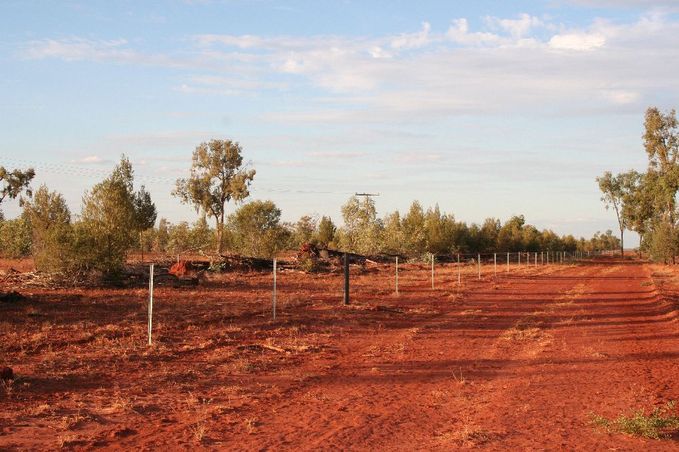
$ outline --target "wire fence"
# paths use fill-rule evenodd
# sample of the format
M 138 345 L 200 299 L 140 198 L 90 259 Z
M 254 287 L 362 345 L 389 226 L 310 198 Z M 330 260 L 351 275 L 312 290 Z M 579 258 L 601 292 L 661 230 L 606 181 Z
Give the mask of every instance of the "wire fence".
M 324 292 L 336 298 L 338 304 L 350 305 L 354 300 L 354 296 L 369 298 L 392 296 L 399 297 L 403 294 L 435 290 L 440 292 L 457 290 L 470 281 L 501 278 L 521 270 L 570 265 L 590 259 L 604 253 L 598 252 L 551 251 L 488 253 L 464 253 L 442 256 L 430 255 L 429 262 L 423 261 L 404 264 L 397 255 L 390 260 L 372 263 L 378 268 L 377 273 L 361 274 L 362 270 L 355 265 L 352 273 L 349 253 L 343 254 L 341 270 L 329 273 L 320 284 Z M 293 276 L 297 281 L 287 278 L 279 278 L 280 269 L 277 260 L 272 259 L 270 286 L 263 287 L 262 291 L 271 290 L 270 303 L 262 305 L 262 315 L 268 316 L 275 322 L 277 313 L 282 307 L 280 293 L 288 289 L 296 294 L 303 290 L 313 291 L 319 289 L 317 282 L 307 287 L 300 287 L 299 272 Z M 151 345 L 153 301 L 153 281 L 154 267 L 151 263 L 149 270 L 148 328 Z M 385 284 L 385 277 L 391 280 Z M 285 303 L 287 308 L 295 307 Z

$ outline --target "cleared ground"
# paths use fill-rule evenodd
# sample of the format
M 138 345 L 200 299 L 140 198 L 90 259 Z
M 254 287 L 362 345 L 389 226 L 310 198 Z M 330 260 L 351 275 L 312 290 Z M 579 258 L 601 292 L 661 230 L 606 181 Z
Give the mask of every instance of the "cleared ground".
M 640 409 L 648 410 L 679 398 L 679 324 L 677 313 L 678 274 L 673 268 L 626 261 L 605 260 L 575 265 L 499 268 L 497 278 L 487 265 L 482 280 L 468 267 L 459 286 L 454 266 L 437 267 L 436 290 L 432 290 L 427 266 L 406 265 L 400 273 L 400 297 L 394 294 L 393 267 L 376 266 L 353 270 L 352 306 L 341 306 L 341 274 L 309 275 L 290 271 L 279 274 L 279 318 L 271 320 L 271 274 L 225 274 L 196 288 L 157 288 L 154 296 L 155 344 L 146 347 L 146 289 L 29 290 L 27 301 L 0 304 L 0 365 L 11 365 L 19 378 L 0 390 L 0 449 L 32 449 L 117 447 L 126 449 L 172 447 L 216 449 L 350 449 L 447 450 L 469 446 L 503 450 L 519 448 L 677 450 L 677 439 L 653 440 L 602 431 L 591 424 L 593 414 L 612 418 Z

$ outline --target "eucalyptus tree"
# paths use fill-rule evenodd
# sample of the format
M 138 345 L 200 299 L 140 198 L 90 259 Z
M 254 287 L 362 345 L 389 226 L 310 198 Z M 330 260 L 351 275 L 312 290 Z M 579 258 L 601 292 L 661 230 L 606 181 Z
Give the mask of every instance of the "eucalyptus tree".
M 344 226 L 339 231 L 339 238 L 342 246 L 345 250 L 367 255 L 379 253 L 383 226 L 382 222 L 378 219 L 374 200 L 366 196 L 362 202 L 357 196 L 353 196 L 342 206 L 341 210 L 344 222 Z
M 620 232 L 620 249 L 621 257 L 624 253 L 624 231 L 627 226 L 627 219 L 623 214 L 623 206 L 626 194 L 625 173 L 615 176 L 614 177 L 610 171 L 606 171 L 602 176 L 595 178 L 602 193 L 601 201 L 603 201 L 607 209 L 611 208 L 615 212 Z
M 171 193 L 180 199 L 182 203 L 192 205 L 199 212 L 201 211 L 215 220 L 217 233 L 218 251 L 221 255 L 223 249 L 224 226 L 226 213 L 226 204 L 231 201 L 238 202 L 242 201 L 249 196 L 249 187 L 256 173 L 254 169 L 250 169 L 243 163 L 242 148 L 240 144 L 231 140 L 213 140 L 199 144 L 193 152 L 192 165 L 189 178 L 183 179 L 177 179 L 175 190 Z
M 645 132 L 643 136 L 644 145 L 649 161 L 649 173 L 656 173 L 658 184 L 654 184 L 654 194 L 657 200 L 662 203 L 663 215 L 667 218 L 669 223 L 674 227 L 675 216 L 676 196 L 679 186 L 679 126 L 674 109 L 664 114 L 655 107 L 647 108 L 644 121 Z
M 35 177 L 35 171 L 31 168 L 24 171 L 16 169 L 9 171 L 4 167 L 0 165 L 0 204 L 6 198 L 13 199 L 20 195 L 22 191 L 25 191 L 28 196 L 31 196 L 30 181 Z

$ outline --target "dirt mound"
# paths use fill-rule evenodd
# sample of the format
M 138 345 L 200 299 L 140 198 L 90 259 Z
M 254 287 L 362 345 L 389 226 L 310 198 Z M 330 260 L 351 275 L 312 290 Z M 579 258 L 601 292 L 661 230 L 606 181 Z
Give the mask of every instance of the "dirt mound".
M 191 263 L 186 261 L 180 260 L 171 266 L 168 273 L 177 277 L 180 278 L 187 275 L 193 270 Z

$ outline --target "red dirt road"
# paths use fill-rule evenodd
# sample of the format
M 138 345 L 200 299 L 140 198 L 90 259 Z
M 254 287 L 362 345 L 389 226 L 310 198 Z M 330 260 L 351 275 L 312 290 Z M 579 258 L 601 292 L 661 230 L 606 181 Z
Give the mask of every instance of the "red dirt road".
M 679 398 L 679 325 L 676 302 L 679 282 L 672 268 L 629 262 L 606 261 L 583 265 L 516 268 L 479 281 L 469 272 L 458 289 L 454 269 L 437 270 L 437 290 L 430 290 L 426 267 L 406 266 L 401 275 L 401 295 L 393 296 L 392 268 L 380 267 L 355 276 L 354 305 L 340 307 L 340 275 L 311 276 L 292 273 L 280 275 L 280 318 L 274 323 L 261 313 L 270 301 L 270 274 L 231 275 L 198 289 L 157 289 L 157 343 L 149 349 L 145 345 L 144 290 L 34 291 L 31 301 L 0 307 L 0 365 L 11 365 L 20 377 L 5 395 L 0 390 L 0 449 L 47 448 L 144 448 L 175 447 L 215 449 L 332 449 L 447 450 L 469 447 L 492 449 L 679 450 L 677 439 L 652 440 L 599 431 L 590 424 L 592 414 L 613 418 L 642 408 L 648 410 Z

